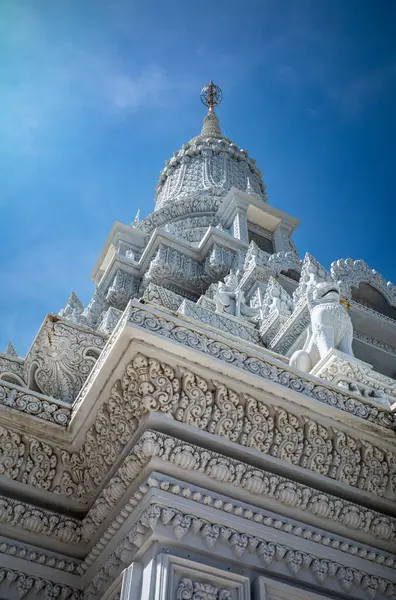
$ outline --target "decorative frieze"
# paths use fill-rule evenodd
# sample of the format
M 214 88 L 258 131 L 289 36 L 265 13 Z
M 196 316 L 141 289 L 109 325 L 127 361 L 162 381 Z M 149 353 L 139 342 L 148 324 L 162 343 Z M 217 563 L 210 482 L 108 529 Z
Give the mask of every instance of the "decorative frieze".
M 183 577 L 179 583 L 176 595 L 176 600 L 232 600 L 231 591 L 224 589 L 220 589 L 215 586 L 208 583 L 205 583 L 194 581 L 188 578 Z
M 212 310 L 208 310 L 188 300 L 184 300 L 177 311 L 182 315 L 194 319 L 204 324 L 221 330 L 230 335 L 239 337 L 252 343 L 258 343 L 259 339 L 259 335 L 256 329 L 243 318 L 237 318 L 216 312 Z
M 0 404 L 11 409 L 24 413 L 61 426 L 66 427 L 70 421 L 71 411 L 70 405 L 45 397 L 26 389 L 11 384 L 4 381 L 0 381 Z
M 3 427 L 0 431 L 3 440 L 0 464 L 4 464 L 2 474 L 30 485 L 55 492 L 85 503 L 90 499 L 122 452 L 145 413 L 155 411 L 171 414 L 175 419 L 246 446 L 250 446 L 284 461 L 358 487 L 378 496 L 394 498 L 396 494 L 395 460 L 389 452 L 382 451 L 366 441 L 354 439 L 342 432 L 319 424 L 313 419 L 299 417 L 284 409 L 261 401 L 244 394 L 240 395 L 220 382 L 207 381 L 184 368 L 175 368 L 139 354 L 126 367 L 124 376 L 113 385 L 109 399 L 99 410 L 95 422 L 87 432 L 85 441 L 78 451 L 71 453 L 64 449 L 59 453 L 49 445 L 28 436 L 14 433 Z M 373 457 L 380 453 L 385 467 L 379 472 Z
M 271 363 L 268 359 L 260 358 L 255 355 L 250 355 L 205 333 L 198 331 L 185 323 L 175 322 L 171 316 L 157 313 L 149 309 L 131 304 L 128 313 L 128 322 L 131 326 L 135 325 L 198 351 L 263 378 L 277 383 L 282 387 L 288 388 L 365 420 L 375 423 L 387 429 L 396 430 L 396 416 L 380 407 L 351 396 L 341 391 L 336 391 L 322 384 L 315 378 L 309 379 L 282 365 L 278 366 L 275 360 Z
M 131 563 L 138 549 L 159 528 L 172 531 L 173 537 L 180 541 L 190 536 L 190 543 L 202 543 L 206 550 L 215 556 L 226 551 L 231 552 L 237 560 L 247 559 L 254 564 L 276 572 L 283 566 L 292 577 L 303 581 L 308 574 L 312 577 L 317 586 L 334 590 L 335 586 L 342 592 L 354 598 L 359 597 L 375 598 L 377 594 L 382 597 L 395 597 L 396 585 L 388 579 L 367 573 L 358 568 L 347 567 L 333 559 L 314 554 L 303 549 L 298 550 L 283 543 L 266 539 L 259 534 L 255 535 L 245 533 L 232 526 L 227 526 L 210 518 L 202 518 L 181 510 L 177 510 L 158 504 L 152 504 L 144 512 L 139 522 L 120 543 L 101 569 L 95 574 L 85 596 L 92 599 L 103 593 L 122 570 Z M 183 570 L 180 568 L 181 578 L 177 588 L 177 593 L 181 590 L 194 594 L 194 587 L 193 583 L 198 577 L 183 577 Z M 233 587 L 231 582 L 220 588 L 215 585 L 215 577 L 210 584 L 207 578 L 200 581 L 203 587 L 196 587 L 195 591 L 208 591 L 207 585 L 213 585 L 213 593 L 217 594 L 220 589 L 230 593 Z
M 386 343 L 381 340 L 377 338 L 372 337 L 358 331 L 357 331 L 355 327 L 354 332 L 354 338 L 365 343 L 373 346 L 396 356 L 396 347 Z
M 16 595 L 21 600 L 28 595 L 30 599 L 45 600 L 80 600 L 80 591 L 65 585 L 57 584 L 43 578 L 25 574 L 19 571 L 0 567 L 0 595 L 5 598 Z
M 345 354 L 336 350 L 331 350 L 315 367 L 311 373 L 344 389 L 348 389 L 381 405 L 388 409 L 396 400 L 396 381 L 392 379 L 374 371 L 372 366 L 351 356 Z
M 84 520 L 83 540 L 87 541 L 92 531 L 98 528 L 105 520 L 116 500 L 121 498 L 127 488 L 150 460 L 154 457 L 173 464 L 190 473 L 194 472 L 206 475 L 215 481 L 242 489 L 258 497 L 265 497 L 288 509 L 292 508 L 320 518 L 329 526 L 331 522 L 336 522 L 356 532 L 360 530 L 375 538 L 387 541 L 392 540 L 396 534 L 396 519 L 392 518 L 359 505 L 326 493 L 239 461 L 156 432 L 146 431 L 117 473 L 94 504 L 90 512 Z M 318 452 L 314 460 L 316 465 L 322 464 L 327 460 Z M 367 488 L 372 484 L 367 482 L 363 471 L 362 486 Z M 353 464 L 343 470 L 352 477 Z M 220 417 L 213 425 L 220 427 L 222 422 Z M 209 415 L 201 413 L 203 419 L 208 419 Z M 232 440 L 232 426 L 228 430 Z M 310 439 L 314 442 L 315 430 Z M 339 451 L 342 452 L 342 446 L 338 445 Z
M 63 572 L 76 574 L 78 573 L 79 561 L 72 561 L 66 557 L 57 555 L 46 551 L 38 552 L 36 548 L 28 547 L 21 543 L 12 544 L 5 541 L 0 541 L 0 554 L 6 555 L 22 559 L 23 560 L 46 566 Z

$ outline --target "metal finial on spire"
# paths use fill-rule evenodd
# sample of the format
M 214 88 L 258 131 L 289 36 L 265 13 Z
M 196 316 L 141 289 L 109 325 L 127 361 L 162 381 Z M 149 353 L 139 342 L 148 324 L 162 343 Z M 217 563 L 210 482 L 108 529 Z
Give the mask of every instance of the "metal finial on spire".
M 223 94 L 221 88 L 214 84 L 213 81 L 210 81 L 209 85 L 205 86 L 201 91 L 200 97 L 203 104 L 208 107 L 210 113 L 214 112 L 214 107 L 218 106 L 222 102 Z
M 136 227 L 139 223 L 140 219 L 140 207 L 137 211 L 136 215 L 131 225 L 132 227 Z

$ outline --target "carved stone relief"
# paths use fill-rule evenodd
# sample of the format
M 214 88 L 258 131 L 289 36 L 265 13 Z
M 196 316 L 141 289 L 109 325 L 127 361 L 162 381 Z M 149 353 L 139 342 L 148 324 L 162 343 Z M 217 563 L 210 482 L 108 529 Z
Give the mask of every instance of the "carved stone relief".
M 24 377 L 29 388 L 70 403 L 75 399 L 82 386 L 99 356 L 106 342 L 106 337 L 74 326 L 53 316 L 48 316 L 25 359 L 24 368 Z

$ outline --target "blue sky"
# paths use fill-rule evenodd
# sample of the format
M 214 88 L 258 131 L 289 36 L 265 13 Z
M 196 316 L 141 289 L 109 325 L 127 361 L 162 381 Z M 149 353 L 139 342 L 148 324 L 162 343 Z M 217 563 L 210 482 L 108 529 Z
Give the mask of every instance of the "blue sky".
M 130 223 L 140 207 L 144 216 L 152 211 L 157 178 L 165 160 L 186 141 L 200 131 L 204 111 L 199 99 L 200 88 L 212 79 L 223 88 L 224 101 L 218 111 L 223 131 L 255 158 L 263 172 L 270 203 L 302 220 L 294 239 L 302 256 L 308 250 L 327 267 L 337 258 L 362 258 L 389 280 L 396 282 L 396 267 L 394 247 L 395 197 L 396 3 L 392 0 L 245 0 L 187 1 L 77 0 L 2 0 L 0 8 L 0 279 L 0 349 L 11 339 L 21 354 L 25 354 L 46 314 L 62 308 L 72 288 L 86 304 L 93 290 L 90 273 L 114 220 Z

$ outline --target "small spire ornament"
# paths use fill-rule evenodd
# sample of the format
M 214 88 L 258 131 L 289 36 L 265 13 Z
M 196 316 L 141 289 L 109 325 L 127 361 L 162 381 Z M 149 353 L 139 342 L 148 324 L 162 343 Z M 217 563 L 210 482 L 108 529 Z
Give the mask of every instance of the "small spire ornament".
M 217 116 L 214 111 L 214 108 L 222 102 L 223 94 L 221 89 L 211 81 L 208 85 L 204 87 L 201 91 L 200 97 L 203 104 L 208 107 L 208 112 L 204 119 L 203 127 L 201 132 L 200 137 L 210 138 L 212 137 L 219 138 L 223 137 Z
M 5 354 L 9 354 L 8 355 L 17 357 L 18 355 L 18 354 L 14 346 L 11 341 L 9 341 L 5 350 Z
M 138 209 L 135 217 L 131 225 L 132 227 L 136 227 L 139 224 L 140 220 L 140 209 Z
M 213 83 L 213 81 L 210 81 L 209 85 L 205 86 L 201 91 L 200 97 L 203 104 L 208 107 L 208 112 L 213 113 L 216 106 L 220 105 L 223 98 L 223 94 L 221 88 Z

